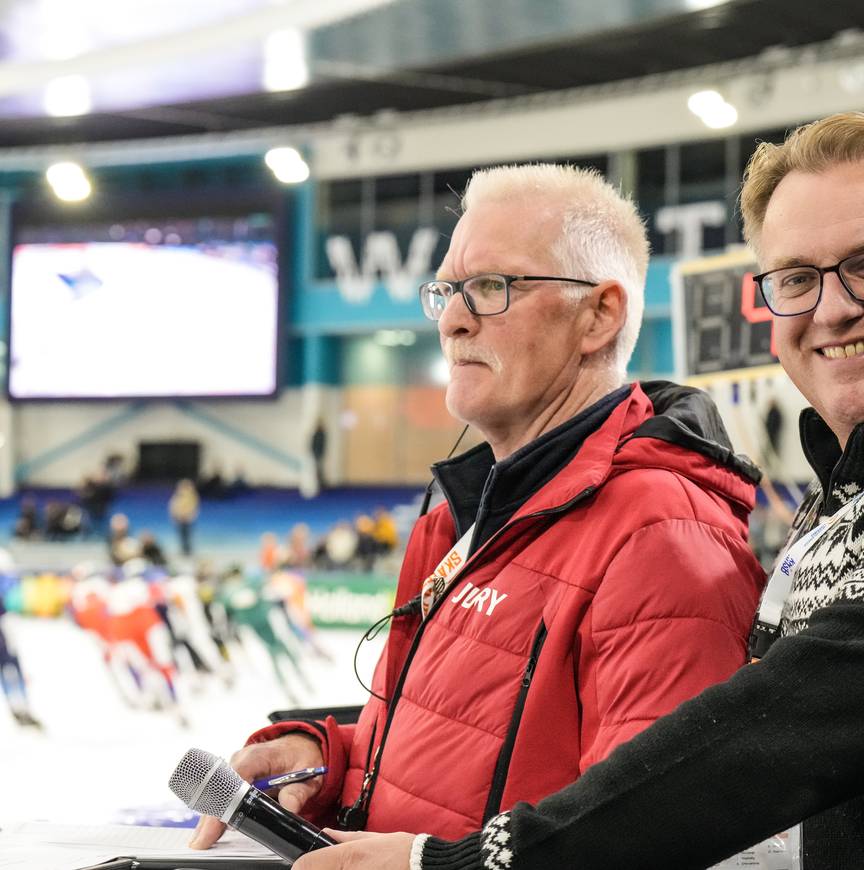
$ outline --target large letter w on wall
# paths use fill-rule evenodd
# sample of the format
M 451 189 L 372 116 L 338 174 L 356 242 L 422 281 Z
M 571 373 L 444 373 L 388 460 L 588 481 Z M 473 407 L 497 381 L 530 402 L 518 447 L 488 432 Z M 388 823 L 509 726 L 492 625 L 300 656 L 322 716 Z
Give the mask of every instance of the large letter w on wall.
M 370 300 L 379 274 L 390 297 L 395 301 L 409 301 L 415 298 L 419 281 L 431 271 L 431 260 L 440 233 L 434 228 L 418 228 L 413 234 L 407 257 L 403 264 L 395 234 L 388 231 L 373 232 L 366 237 L 363 248 L 362 261 L 359 267 L 350 239 L 344 236 L 330 236 L 326 241 L 326 253 L 331 267 L 336 274 L 337 286 L 341 295 L 347 302 L 362 303 Z

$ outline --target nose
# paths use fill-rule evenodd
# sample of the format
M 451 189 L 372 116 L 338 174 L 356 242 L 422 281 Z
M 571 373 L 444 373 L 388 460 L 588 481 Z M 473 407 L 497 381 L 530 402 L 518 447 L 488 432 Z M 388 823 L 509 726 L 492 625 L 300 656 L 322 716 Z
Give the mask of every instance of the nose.
M 847 290 L 836 273 L 828 273 L 823 276 L 823 285 L 822 296 L 816 309 L 813 313 L 813 321 L 818 324 L 831 327 L 841 326 L 864 316 L 864 302 L 856 301 Z
M 460 292 L 450 297 L 438 322 L 439 334 L 443 337 L 455 337 L 475 334 L 479 328 L 480 319 L 470 311 L 464 297 Z

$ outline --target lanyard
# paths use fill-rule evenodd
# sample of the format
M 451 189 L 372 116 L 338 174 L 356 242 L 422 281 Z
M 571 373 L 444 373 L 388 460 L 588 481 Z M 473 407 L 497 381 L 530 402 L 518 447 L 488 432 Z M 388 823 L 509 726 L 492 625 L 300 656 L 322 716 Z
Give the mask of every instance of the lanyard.
M 848 502 L 824 522 L 811 530 L 795 542 L 778 558 L 768 584 L 763 595 L 750 637 L 750 654 L 753 659 L 761 659 L 773 643 L 777 639 L 783 608 L 790 591 L 801 560 L 807 551 L 827 532 L 853 511 L 864 496 L 864 491 Z
M 420 600 L 422 619 L 425 621 L 434 605 L 443 594 L 448 585 L 461 573 L 468 559 L 468 554 L 476 522 L 463 535 L 447 553 L 434 570 L 423 582 Z M 372 759 L 371 766 L 367 758 L 367 767 L 358 797 L 352 806 L 343 806 L 338 813 L 339 823 L 350 830 L 359 830 L 365 826 L 381 750 L 389 723 L 389 718 L 382 740 L 372 757 L 372 749 L 377 731 L 372 731 L 369 754 Z
M 423 581 L 421 595 L 421 605 L 422 619 L 426 619 L 435 603 L 442 595 L 445 589 L 461 572 L 467 562 L 470 545 L 476 522 L 461 537 L 439 563 L 432 573 Z

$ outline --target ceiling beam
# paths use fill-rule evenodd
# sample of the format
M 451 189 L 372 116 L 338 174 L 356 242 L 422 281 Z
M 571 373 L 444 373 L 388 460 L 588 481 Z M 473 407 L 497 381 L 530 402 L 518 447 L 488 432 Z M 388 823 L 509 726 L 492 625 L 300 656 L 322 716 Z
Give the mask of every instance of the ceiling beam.
M 45 147 L 0 149 L 0 172 L 41 171 L 57 159 L 75 159 L 90 167 L 127 165 L 261 155 L 272 146 L 290 144 L 304 149 L 318 179 L 354 177 L 483 164 L 569 154 L 573 157 L 740 134 L 787 126 L 835 112 L 860 109 L 864 92 L 864 38 L 854 34 L 812 47 L 772 50 L 754 58 L 612 84 L 412 113 L 386 111 L 367 117 L 346 116 L 324 124 L 271 127 L 224 133 Z M 738 124 L 725 130 L 711 130 L 687 110 L 687 98 L 694 90 L 717 87 L 739 112 Z

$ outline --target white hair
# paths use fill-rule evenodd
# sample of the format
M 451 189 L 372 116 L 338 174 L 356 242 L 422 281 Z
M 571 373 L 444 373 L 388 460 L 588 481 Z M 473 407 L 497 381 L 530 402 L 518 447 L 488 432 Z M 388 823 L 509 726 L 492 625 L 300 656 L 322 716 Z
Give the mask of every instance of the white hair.
M 644 307 L 644 287 L 649 255 L 649 246 L 644 224 L 634 203 L 619 192 L 596 170 L 556 164 L 525 164 L 493 167 L 474 171 L 462 199 L 463 212 L 480 201 L 523 198 L 533 202 L 548 202 L 555 208 L 560 202 L 561 232 L 550 244 L 551 251 L 561 265 L 562 277 L 578 278 L 597 283 L 607 280 L 616 280 L 625 290 L 627 301 L 624 324 L 606 355 L 606 361 L 621 383 L 626 376 L 626 368 L 638 338 Z M 570 294 L 582 299 L 589 292 L 588 288 L 573 285 Z

